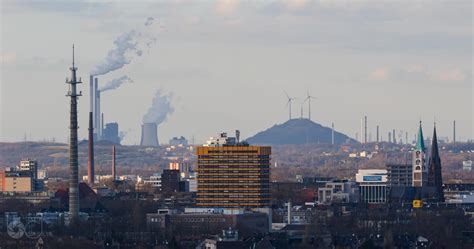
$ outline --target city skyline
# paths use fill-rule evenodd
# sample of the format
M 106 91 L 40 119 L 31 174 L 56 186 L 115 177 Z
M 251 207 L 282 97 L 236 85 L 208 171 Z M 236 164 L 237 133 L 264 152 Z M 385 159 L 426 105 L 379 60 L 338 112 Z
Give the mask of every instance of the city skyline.
M 407 9 L 408 1 L 393 3 L 369 1 L 357 2 L 298 1 L 258 3 L 227 1 L 197 4 L 172 2 L 130 4 L 125 2 L 97 3 L 86 1 L 72 1 L 69 5 L 51 1 L 2 2 L 1 109 L 0 141 L 22 141 L 25 135 L 33 140 L 48 139 L 66 141 L 68 104 L 64 97 L 64 72 L 68 66 L 70 45 L 76 43 L 76 63 L 80 69 L 78 75 L 86 82 L 90 72 L 106 55 L 118 35 L 133 29 L 140 29 L 150 16 L 159 24 L 152 33 L 157 43 L 122 68 L 98 78 L 102 85 L 126 73 L 134 82 L 102 95 L 102 107 L 106 122 L 118 121 L 120 130 L 127 132 L 123 144 L 139 144 L 143 116 L 152 102 L 153 94 L 159 89 L 172 94 L 174 111 L 159 128 L 158 136 L 161 142 L 180 135 L 202 141 L 222 130 L 241 129 L 243 139 L 288 119 L 285 91 L 302 101 L 308 89 L 317 98 L 312 104 L 312 120 L 328 127 L 334 122 L 336 129 L 354 138 L 360 127 L 359 119 L 367 114 L 370 132 L 374 141 L 376 124 L 380 126 L 380 133 L 386 141 L 386 133 L 393 129 L 407 131 L 411 140 L 417 129 L 417 122 L 420 118 L 429 131 L 435 117 L 440 138 L 452 136 L 452 121 L 456 120 L 457 142 L 473 138 L 472 110 L 472 24 L 466 14 L 473 5 L 469 0 L 455 4 L 416 2 Z M 84 94 L 79 100 L 79 139 L 87 138 L 89 93 L 87 83 L 78 87 Z M 299 114 L 300 102 L 294 101 L 293 114 Z M 81 10 L 81 16 L 74 11 Z M 64 15 L 71 17 L 64 21 Z

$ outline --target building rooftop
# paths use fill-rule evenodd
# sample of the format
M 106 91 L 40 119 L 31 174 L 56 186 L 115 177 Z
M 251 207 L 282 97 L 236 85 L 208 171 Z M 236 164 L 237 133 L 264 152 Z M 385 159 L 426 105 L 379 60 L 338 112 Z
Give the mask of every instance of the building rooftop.
M 225 132 L 220 133 L 218 137 L 210 137 L 210 139 L 202 146 L 207 147 L 216 147 L 237 146 L 249 146 L 249 145 L 246 141 L 240 142 L 240 131 L 236 130 L 235 134 L 237 135 L 235 137 L 231 137 L 227 136 L 227 133 Z

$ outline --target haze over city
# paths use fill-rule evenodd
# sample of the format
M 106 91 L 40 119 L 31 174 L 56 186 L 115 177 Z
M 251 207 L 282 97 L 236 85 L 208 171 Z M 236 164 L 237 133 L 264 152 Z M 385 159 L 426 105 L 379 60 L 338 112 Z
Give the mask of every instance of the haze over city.
M 429 130 L 436 119 L 439 137 L 451 137 L 452 121 L 456 119 L 458 140 L 465 141 L 473 138 L 472 31 L 472 1 L 274 1 L 241 2 L 237 1 L 196 2 L 176 1 L 67 1 L 8 1 L 1 2 L 1 114 L 0 141 L 7 142 L 45 139 L 66 142 L 68 132 L 68 101 L 64 96 L 65 86 L 64 82 L 71 59 L 71 44 L 76 45 L 76 66 L 84 84 L 77 86 L 84 96 L 79 99 L 79 139 L 87 138 L 89 75 L 107 56 L 117 38 L 133 29 L 141 35 L 137 38 L 140 52 L 129 50 L 126 55 L 130 63 L 99 77 L 101 88 L 106 82 L 127 75 L 130 81 L 102 94 L 102 110 L 105 114 L 105 122 L 118 122 L 124 137 L 123 144 L 138 144 L 140 140 L 140 125 L 158 89 L 171 99 L 170 113 L 159 127 L 158 137 L 163 141 L 179 134 L 200 143 L 220 131 L 241 129 L 243 139 L 288 119 L 285 91 L 292 97 L 300 98 L 293 102 L 292 114 L 294 118 L 300 117 L 300 108 L 308 90 L 317 98 L 312 104 L 312 120 L 330 128 L 332 122 L 337 130 L 355 139 L 355 133 L 360 131 L 360 118 L 368 115 L 370 133 L 375 137 L 375 126 L 380 125 L 382 137 L 393 129 L 409 132 L 409 139 L 414 138 L 420 118 Z M 308 108 L 304 105 L 303 113 L 307 118 Z M 153 19 L 153 25 L 145 24 Z

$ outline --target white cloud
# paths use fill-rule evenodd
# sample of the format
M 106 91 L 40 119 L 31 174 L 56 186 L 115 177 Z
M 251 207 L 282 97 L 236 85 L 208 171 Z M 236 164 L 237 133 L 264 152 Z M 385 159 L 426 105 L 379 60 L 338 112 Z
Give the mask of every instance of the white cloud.
M 440 73 L 436 75 L 436 79 L 440 81 L 463 81 L 467 78 L 465 74 L 459 69 L 457 68 L 455 68 L 453 69 L 441 72 Z
M 218 0 L 215 7 L 216 12 L 221 15 L 226 16 L 230 16 L 234 14 L 238 8 L 239 7 L 239 3 L 238 0 Z
M 425 67 L 423 65 L 419 64 L 411 64 L 407 66 L 406 67 L 404 70 L 405 71 L 408 73 L 421 73 L 425 71 Z
M 307 6 L 307 4 L 311 2 L 310 0 L 288 0 L 283 3 L 291 10 L 300 10 Z
M 389 77 L 389 71 L 390 71 L 388 67 L 381 67 L 383 68 L 378 68 L 369 73 L 368 79 L 369 78 L 371 80 L 387 80 Z
M 16 55 L 15 53 L 7 52 L 8 53 L 4 53 L 0 54 L 0 63 L 5 64 L 13 62 L 16 60 Z

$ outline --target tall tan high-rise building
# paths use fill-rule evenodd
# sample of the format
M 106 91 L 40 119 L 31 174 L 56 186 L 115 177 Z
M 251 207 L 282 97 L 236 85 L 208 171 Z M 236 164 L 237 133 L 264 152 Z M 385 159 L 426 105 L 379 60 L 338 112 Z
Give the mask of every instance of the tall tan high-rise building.
M 271 206 L 270 187 L 270 164 L 271 146 L 251 146 L 244 142 L 239 142 L 238 138 L 227 137 L 226 133 L 222 133 L 218 138 L 212 139 L 202 147 L 198 147 L 196 151 L 198 158 L 197 173 L 198 171 L 197 184 L 198 188 L 196 204 L 199 207 L 240 208 L 263 208 Z

